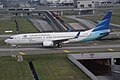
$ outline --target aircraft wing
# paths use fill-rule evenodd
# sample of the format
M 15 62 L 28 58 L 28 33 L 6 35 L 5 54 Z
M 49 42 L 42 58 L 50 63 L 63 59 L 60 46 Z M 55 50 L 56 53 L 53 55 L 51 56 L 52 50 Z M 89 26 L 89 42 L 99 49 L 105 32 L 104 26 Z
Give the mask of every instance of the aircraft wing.
M 70 40 L 68 39 L 58 39 L 60 40 L 55 40 L 53 41 L 55 44 L 64 42 Z
M 72 39 L 78 38 L 80 34 L 80 30 L 75 37 L 71 38 L 62 39 L 54 40 L 53 41 L 55 44 L 64 42 L 69 40 Z

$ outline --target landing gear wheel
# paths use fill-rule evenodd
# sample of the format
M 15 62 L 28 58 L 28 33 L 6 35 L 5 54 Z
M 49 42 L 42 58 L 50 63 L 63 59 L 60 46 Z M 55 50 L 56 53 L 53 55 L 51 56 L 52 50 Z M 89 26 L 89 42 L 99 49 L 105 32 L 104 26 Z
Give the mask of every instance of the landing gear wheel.
M 57 47 L 61 48 L 62 46 L 60 42 L 59 44 L 58 42 Z

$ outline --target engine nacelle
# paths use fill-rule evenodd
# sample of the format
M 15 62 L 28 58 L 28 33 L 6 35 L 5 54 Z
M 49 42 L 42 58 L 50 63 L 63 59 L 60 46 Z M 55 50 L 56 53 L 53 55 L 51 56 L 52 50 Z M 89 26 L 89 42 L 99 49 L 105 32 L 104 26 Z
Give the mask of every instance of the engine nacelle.
M 43 46 L 48 47 L 54 46 L 54 43 L 51 41 L 44 41 L 43 44 Z

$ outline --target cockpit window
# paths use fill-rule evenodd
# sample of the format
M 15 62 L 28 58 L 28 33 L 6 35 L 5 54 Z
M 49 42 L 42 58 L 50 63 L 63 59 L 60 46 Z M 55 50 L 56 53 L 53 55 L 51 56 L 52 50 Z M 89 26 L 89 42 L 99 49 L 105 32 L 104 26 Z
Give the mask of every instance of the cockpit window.
M 13 37 L 8 38 L 11 39 L 13 39 Z

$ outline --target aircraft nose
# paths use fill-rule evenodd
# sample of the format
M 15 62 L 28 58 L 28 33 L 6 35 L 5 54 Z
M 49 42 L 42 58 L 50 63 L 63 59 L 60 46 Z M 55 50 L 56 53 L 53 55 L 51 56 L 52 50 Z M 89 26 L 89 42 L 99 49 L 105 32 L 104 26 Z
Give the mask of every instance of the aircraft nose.
M 3 42 L 8 43 L 8 39 L 7 39 Z

